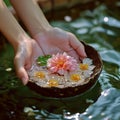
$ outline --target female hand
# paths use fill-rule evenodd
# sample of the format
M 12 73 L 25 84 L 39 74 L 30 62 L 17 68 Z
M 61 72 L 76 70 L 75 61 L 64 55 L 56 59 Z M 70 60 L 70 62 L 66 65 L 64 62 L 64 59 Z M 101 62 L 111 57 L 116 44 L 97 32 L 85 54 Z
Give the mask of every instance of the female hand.
M 49 30 L 42 33 L 42 32 L 34 36 L 34 38 L 37 42 L 41 48 L 44 54 L 46 55 L 51 54 L 55 54 L 59 52 L 62 53 L 60 52 L 65 52 L 72 56 L 78 60 L 78 59 L 82 59 L 87 56 L 85 52 L 84 46 L 83 45 L 72 33 L 64 31 L 58 28 L 53 28 Z
M 42 55 L 43 55 L 41 48 L 39 46 L 35 41 L 36 40 L 31 39 L 27 41 L 23 41 L 20 43 L 15 51 L 15 55 L 14 62 L 17 75 L 22 81 L 23 84 L 26 85 L 28 81 L 29 78 L 27 73 L 27 69 L 31 69 L 30 68 L 34 59 L 39 56 Z

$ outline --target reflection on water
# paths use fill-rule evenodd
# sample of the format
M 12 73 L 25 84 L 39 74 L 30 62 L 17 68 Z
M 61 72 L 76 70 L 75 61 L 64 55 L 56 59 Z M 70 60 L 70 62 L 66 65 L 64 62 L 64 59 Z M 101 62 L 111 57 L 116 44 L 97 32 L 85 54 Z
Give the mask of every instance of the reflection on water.
M 0 61 L 1 62 L 0 67 L 0 120 L 18 120 L 16 119 L 23 120 L 120 120 L 120 62 L 120 18 L 117 14 L 110 10 L 106 6 L 102 5 L 92 11 L 87 10 L 83 12 L 79 18 L 73 21 L 67 19 L 66 22 L 60 21 L 52 22 L 51 24 L 73 32 L 78 38 L 83 40 L 92 46 L 97 50 L 98 50 L 104 63 L 103 70 L 95 86 L 83 95 L 71 98 L 65 99 L 51 99 L 41 96 L 34 92 L 30 90 L 25 86 L 23 86 L 17 78 L 14 71 L 13 62 L 12 64 L 13 58 L 13 52 L 12 48 L 8 45 L 1 54 Z
M 89 119 L 96 120 L 119 120 L 120 118 L 120 108 L 119 110 L 120 106 L 120 90 L 116 89 L 111 87 L 111 88 L 106 90 L 102 92 L 100 97 L 98 99 L 96 103 L 95 103 L 86 110 L 86 112 L 85 112 L 81 115 L 81 119 L 82 118 L 86 120 L 91 120 Z

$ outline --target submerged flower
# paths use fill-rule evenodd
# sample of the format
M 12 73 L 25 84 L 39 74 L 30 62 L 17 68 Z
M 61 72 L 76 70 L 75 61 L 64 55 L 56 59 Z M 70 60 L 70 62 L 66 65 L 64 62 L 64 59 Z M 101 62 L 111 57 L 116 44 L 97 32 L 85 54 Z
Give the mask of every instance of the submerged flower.
M 85 77 L 86 78 L 90 76 L 93 72 L 93 70 L 95 67 L 93 64 L 91 59 L 90 58 L 87 58 L 83 59 L 82 63 L 80 63 L 79 67 Z
M 70 79 L 76 82 L 80 80 L 81 80 L 81 78 L 80 74 L 76 73 L 70 75 Z
M 54 79 L 50 79 L 48 82 L 48 86 L 50 87 L 54 87 L 58 86 L 58 81 Z
M 42 71 L 39 71 L 35 72 L 35 77 L 37 77 L 41 79 L 45 78 L 45 73 Z
M 88 70 L 89 66 L 90 65 L 86 64 L 80 63 L 80 69 L 83 70 Z
M 48 59 L 47 64 L 48 69 L 53 73 L 57 73 L 61 75 L 64 75 L 66 71 L 72 71 L 76 70 L 78 65 L 76 59 L 72 58 L 74 57 L 69 56 L 65 53 L 62 54 L 58 53 L 56 55 L 52 55 L 52 57 Z
M 91 64 L 94 64 L 92 63 L 92 59 L 88 58 L 84 58 L 86 59 L 83 59 L 82 63 L 80 63 L 80 66 L 79 66 L 82 71 L 91 70 L 93 70 L 95 66 Z

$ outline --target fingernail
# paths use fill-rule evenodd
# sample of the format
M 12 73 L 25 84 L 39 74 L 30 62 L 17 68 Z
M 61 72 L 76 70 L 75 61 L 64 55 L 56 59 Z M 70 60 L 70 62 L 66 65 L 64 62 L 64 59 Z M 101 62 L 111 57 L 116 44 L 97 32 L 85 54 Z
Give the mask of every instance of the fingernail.
M 85 58 L 87 57 L 87 54 L 85 54 L 80 57 Z

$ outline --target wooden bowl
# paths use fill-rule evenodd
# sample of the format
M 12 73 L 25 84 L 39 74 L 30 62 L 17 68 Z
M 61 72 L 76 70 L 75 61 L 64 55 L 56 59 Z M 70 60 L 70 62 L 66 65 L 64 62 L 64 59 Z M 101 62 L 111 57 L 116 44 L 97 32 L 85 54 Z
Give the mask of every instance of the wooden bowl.
M 82 42 L 85 47 L 85 50 L 87 54 L 88 58 L 92 59 L 93 61 L 93 65 L 95 65 L 95 67 L 93 71 L 93 74 L 88 78 L 85 80 L 87 81 L 86 84 L 73 87 L 57 88 L 59 87 L 43 87 L 39 86 L 33 82 L 31 81 L 28 82 L 27 86 L 31 89 L 44 96 L 56 98 L 63 98 L 70 97 L 82 94 L 83 93 L 90 89 L 96 82 L 97 81 L 100 74 L 102 70 L 102 61 L 99 54 L 98 53 L 94 48 L 89 45 L 88 45 L 83 42 Z

